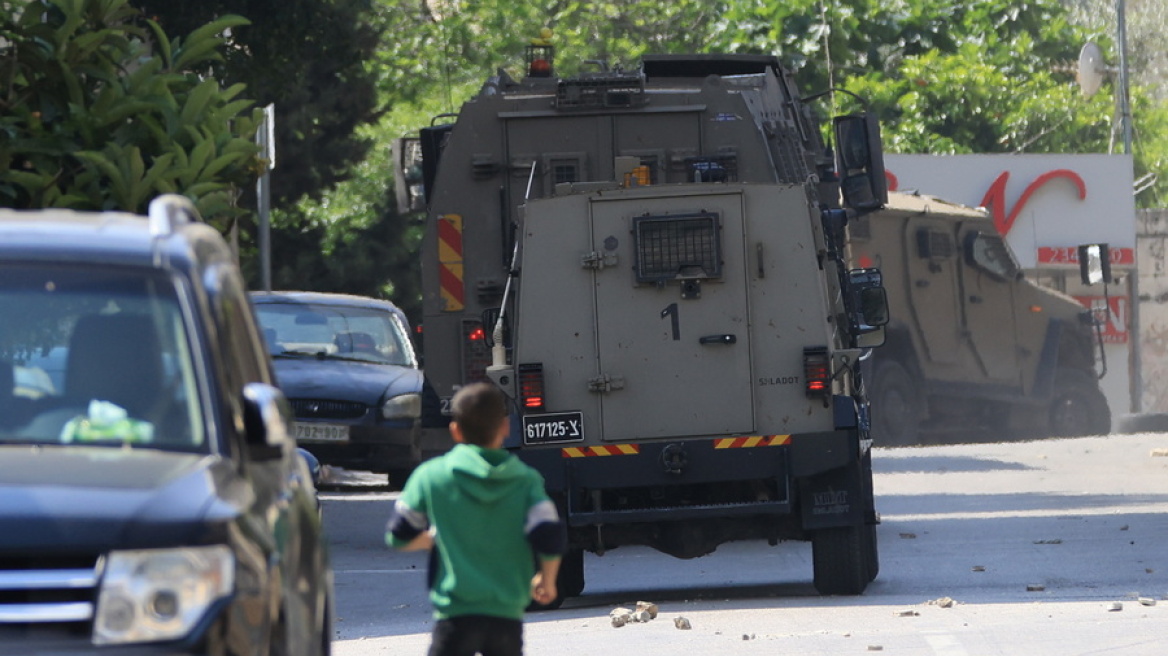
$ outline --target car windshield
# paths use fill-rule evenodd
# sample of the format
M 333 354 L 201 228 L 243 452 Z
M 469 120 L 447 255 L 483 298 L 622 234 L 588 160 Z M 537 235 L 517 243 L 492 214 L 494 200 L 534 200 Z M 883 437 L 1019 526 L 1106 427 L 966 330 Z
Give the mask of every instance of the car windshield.
M 375 308 L 305 303 L 263 303 L 256 305 L 256 312 L 270 351 L 276 357 L 310 356 L 359 361 L 380 364 L 416 367 L 416 360 L 403 323 L 393 312 Z
M 8 264 L 0 266 L 0 443 L 86 444 L 141 447 L 188 451 L 208 450 L 189 339 L 173 281 L 163 274 L 116 267 L 57 266 Z

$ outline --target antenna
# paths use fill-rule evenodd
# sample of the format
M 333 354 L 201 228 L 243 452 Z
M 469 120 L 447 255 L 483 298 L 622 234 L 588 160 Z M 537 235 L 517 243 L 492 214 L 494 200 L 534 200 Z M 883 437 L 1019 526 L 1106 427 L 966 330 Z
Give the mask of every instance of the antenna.
M 517 260 L 519 245 L 519 238 L 517 234 L 514 242 L 511 263 L 498 316 L 492 334 L 492 367 L 506 367 L 506 349 L 504 343 L 504 315 L 510 293 L 512 281 L 515 276 L 515 267 Z M 537 160 L 533 160 L 532 163 L 525 195 L 525 200 L 530 198 L 531 190 L 537 168 Z
M 1104 61 L 1101 48 L 1093 42 L 1087 42 L 1082 48 L 1079 57 L 1077 71 L 1077 80 L 1084 97 L 1091 97 L 1099 90 L 1106 75 L 1109 71 Z

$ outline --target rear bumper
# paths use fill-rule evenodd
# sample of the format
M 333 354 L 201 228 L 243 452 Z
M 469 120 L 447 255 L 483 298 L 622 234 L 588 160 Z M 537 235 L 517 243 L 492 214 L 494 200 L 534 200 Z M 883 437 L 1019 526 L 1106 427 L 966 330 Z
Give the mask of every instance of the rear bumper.
M 799 497 L 820 474 L 852 470 L 860 457 L 855 430 L 839 430 L 821 433 L 751 438 L 704 439 L 605 445 L 595 448 L 567 446 L 519 449 L 518 456 L 543 474 L 549 494 L 562 501 L 568 525 L 574 527 L 608 524 L 650 523 L 759 515 L 782 516 L 800 512 Z M 834 485 L 848 476 L 832 475 Z

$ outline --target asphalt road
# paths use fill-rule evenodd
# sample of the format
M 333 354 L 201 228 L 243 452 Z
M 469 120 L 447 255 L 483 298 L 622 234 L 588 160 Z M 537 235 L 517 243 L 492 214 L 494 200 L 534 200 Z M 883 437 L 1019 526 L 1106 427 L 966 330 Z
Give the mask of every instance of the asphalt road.
M 977 444 L 877 450 L 874 459 L 882 572 L 863 596 L 818 597 L 811 584 L 811 551 L 805 543 L 732 543 L 703 558 L 683 562 L 647 549 L 624 548 L 586 559 L 587 590 L 557 611 L 528 615 L 525 632 L 528 655 L 827 654 L 884 653 L 951 656 L 1108 654 L 1157 655 L 1168 653 L 1168 454 L 1168 435 L 1149 433 L 1023 443 Z M 424 583 L 425 555 L 389 552 L 381 535 L 393 495 L 353 477 L 351 485 L 323 493 L 326 524 L 331 539 L 337 591 L 336 656 L 425 655 L 431 624 Z M 609 611 L 641 600 L 655 602 L 661 611 L 653 621 L 612 628 Z M 691 629 L 676 629 L 677 617 L 687 620 Z

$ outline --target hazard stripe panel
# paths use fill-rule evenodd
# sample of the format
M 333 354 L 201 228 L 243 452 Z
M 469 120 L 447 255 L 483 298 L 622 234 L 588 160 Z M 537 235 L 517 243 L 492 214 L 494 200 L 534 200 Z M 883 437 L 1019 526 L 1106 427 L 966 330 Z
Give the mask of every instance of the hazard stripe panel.
M 610 445 L 586 447 L 571 447 L 562 449 L 562 457 L 567 458 L 573 458 L 597 456 L 634 455 L 639 453 L 639 446 L 634 444 L 620 444 L 618 445 Z
M 768 436 L 759 436 L 728 438 L 719 438 L 714 440 L 714 449 L 743 448 L 774 446 L 786 445 L 790 443 L 791 435 L 772 435 Z
M 459 214 L 440 215 L 437 220 L 439 273 L 441 298 L 445 301 L 444 311 L 451 312 L 462 311 L 465 307 L 465 288 L 463 280 L 463 219 Z

